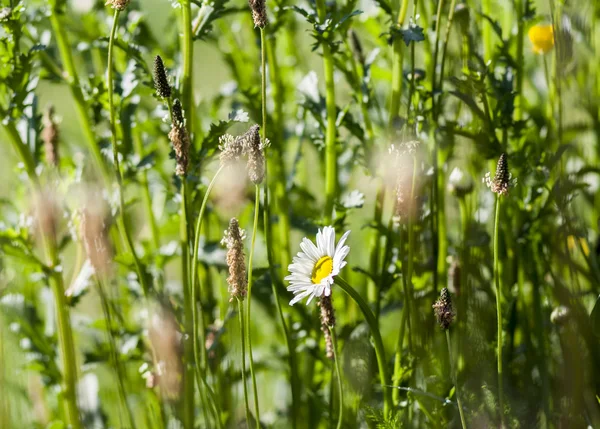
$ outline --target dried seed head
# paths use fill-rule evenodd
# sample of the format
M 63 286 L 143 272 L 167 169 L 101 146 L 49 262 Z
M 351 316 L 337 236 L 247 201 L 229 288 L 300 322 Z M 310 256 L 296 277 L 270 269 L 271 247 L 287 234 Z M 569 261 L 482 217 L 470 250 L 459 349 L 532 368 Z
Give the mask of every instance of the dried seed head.
M 114 9 L 121 11 L 122 11 L 129 5 L 130 1 L 131 0 L 107 0 L 105 4 L 105 5 L 109 5 Z
M 248 144 L 247 148 L 248 154 L 248 164 L 247 162 L 248 175 L 251 181 L 255 184 L 259 184 L 263 181 L 265 173 L 265 164 L 264 149 L 259 132 L 259 125 L 253 125 L 246 134 Z
M 239 226 L 237 218 L 232 218 L 229 223 L 229 227 L 225 232 L 221 243 L 228 248 L 226 261 L 229 269 L 229 275 L 227 280 L 231 297 L 230 302 L 236 299 L 244 300 L 247 292 L 247 280 L 246 269 L 243 245 L 243 241 L 245 237 L 245 232 Z
M 187 172 L 189 161 L 189 155 L 190 139 L 186 128 L 181 105 L 178 99 L 174 101 L 172 109 L 173 121 L 171 130 L 168 135 L 174 149 L 176 158 L 176 174 L 183 177 Z
M 55 243 L 57 239 L 57 233 L 59 226 L 59 221 L 61 217 L 61 211 L 58 202 L 57 196 L 51 188 L 38 190 L 33 197 L 33 207 L 34 219 L 36 219 L 39 233 L 43 239 L 48 240 Z
M 59 131 L 55 117 L 54 107 L 51 104 L 45 111 L 42 119 L 43 127 L 41 134 L 41 137 L 44 144 L 44 150 L 47 164 L 57 167 L 59 163 L 59 153 L 58 149 Z
M 509 173 L 507 156 L 504 152 L 498 160 L 497 167 L 495 175 L 492 180 L 490 173 L 487 173 L 484 179 L 486 185 L 490 188 L 492 192 L 496 193 L 499 195 L 508 195 L 509 188 L 513 185 L 512 180 L 512 175 Z
M 159 97 L 167 99 L 171 97 L 171 87 L 169 83 L 167 73 L 162 59 L 158 54 L 154 61 L 154 82 L 157 93 Z
M 326 347 L 326 356 L 330 359 L 334 359 L 334 345 L 332 336 L 329 328 L 335 328 L 336 322 L 335 316 L 334 309 L 332 305 L 332 300 L 331 296 L 327 296 L 323 295 L 317 305 L 320 307 L 320 312 L 321 328 L 324 335 Z
M 359 39 L 357 33 L 353 29 L 349 29 L 348 34 L 350 39 L 352 51 L 354 56 L 356 60 L 359 64 L 365 64 L 365 59 L 363 50 L 362 45 Z
M 449 292 L 447 288 L 443 288 L 440 293 L 440 297 L 433 306 L 435 315 L 438 323 L 443 330 L 447 330 L 452 322 L 453 322 L 455 314 L 452 306 L 451 297 Z
M 101 274 L 105 274 L 109 272 L 112 257 L 112 253 L 108 236 L 108 227 L 105 221 L 105 215 L 98 210 L 91 207 L 87 207 L 81 210 L 81 214 L 80 233 L 87 256 L 96 273 Z
M 248 2 L 252 13 L 252 17 L 255 25 L 255 27 L 263 28 L 267 25 L 268 21 L 266 10 L 266 0 L 249 0 Z
M 239 137 L 235 137 L 229 134 L 225 134 L 219 138 L 219 148 L 221 151 L 220 157 L 221 165 L 230 165 L 234 161 L 238 160 L 243 155 L 244 149 L 243 140 Z
M 182 353 L 181 334 L 178 328 L 178 324 L 171 312 L 164 308 L 160 308 L 151 318 L 148 328 L 148 337 L 153 351 L 155 370 L 152 374 L 151 384 L 155 385 L 158 378 L 161 394 L 167 399 L 173 401 L 177 400 L 181 394 L 183 368 L 182 365 Z

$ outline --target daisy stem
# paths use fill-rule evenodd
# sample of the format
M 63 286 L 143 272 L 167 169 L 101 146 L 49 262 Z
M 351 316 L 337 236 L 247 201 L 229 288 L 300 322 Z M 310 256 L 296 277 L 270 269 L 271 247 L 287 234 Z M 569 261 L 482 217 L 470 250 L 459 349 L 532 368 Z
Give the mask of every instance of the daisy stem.
M 334 361 L 336 373 L 338 387 L 339 405 L 339 414 L 338 418 L 337 429 L 341 429 L 343 424 L 343 411 L 344 407 L 343 390 L 343 384 L 341 376 L 341 372 L 339 358 L 337 350 L 337 338 L 334 326 L 327 326 L 331 334 L 333 345 Z
M 102 283 L 102 280 L 98 277 L 96 282 L 97 286 L 97 291 L 100 298 L 102 308 L 104 315 L 109 341 L 110 354 L 114 366 L 117 383 L 118 391 L 126 411 L 130 428 L 135 429 L 136 426 L 132 411 L 127 401 L 127 396 L 124 384 L 126 375 L 124 372 L 119 360 L 118 351 L 114 334 L 109 300 Z
M 364 316 L 366 321 L 370 328 L 376 353 L 381 386 L 383 390 L 384 400 L 384 417 L 388 416 L 391 409 L 391 394 L 389 386 L 385 354 L 383 343 L 376 319 L 369 307 L 357 291 L 353 288 L 343 279 L 339 276 L 335 276 L 335 283 L 339 286 L 354 300 L 361 310 Z
M 255 376 L 253 361 L 252 346 L 250 329 L 251 327 L 251 295 L 253 282 L 253 278 L 252 274 L 253 270 L 253 260 L 256 236 L 257 228 L 258 230 L 259 207 L 260 189 L 259 185 L 255 185 L 255 206 L 254 219 L 248 265 L 248 288 L 247 299 L 246 336 L 248 346 L 250 369 L 254 398 L 254 407 L 255 411 L 256 427 L 260 427 L 259 401 Z
M 459 393 L 459 389 L 457 381 L 457 374 L 452 355 L 452 351 L 450 335 L 449 329 L 445 329 L 446 343 L 447 341 L 449 359 L 450 363 L 451 377 L 455 387 L 456 396 L 462 427 L 464 429 L 466 429 L 466 423 Z
M 501 293 L 499 273 L 499 245 L 498 241 L 499 235 L 500 195 L 497 194 L 496 201 L 494 229 L 493 260 L 493 270 L 495 283 L 496 293 L 497 319 L 497 351 L 498 359 L 497 363 L 499 404 L 499 410 L 502 428 L 504 425 L 503 389 L 502 358 L 502 336 L 503 332 L 502 327 L 501 298 Z
M 249 405 L 248 392 L 246 380 L 247 379 L 246 370 L 245 345 L 245 330 L 244 313 L 244 309 L 243 302 L 238 298 L 237 298 L 240 329 L 242 362 L 241 366 L 242 378 L 244 397 L 245 406 L 246 424 L 249 425 L 251 420 L 250 417 L 251 415 Z
M 336 110 L 335 95 L 334 72 L 334 61 L 330 46 L 326 43 L 322 43 L 324 69 L 326 93 L 326 111 L 327 121 L 325 141 L 326 186 L 325 193 L 325 206 L 324 223 L 327 225 L 331 223 L 338 185 L 337 172 L 336 130 Z M 321 23 L 325 22 L 327 12 L 325 0 L 316 0 L 317 12 Z

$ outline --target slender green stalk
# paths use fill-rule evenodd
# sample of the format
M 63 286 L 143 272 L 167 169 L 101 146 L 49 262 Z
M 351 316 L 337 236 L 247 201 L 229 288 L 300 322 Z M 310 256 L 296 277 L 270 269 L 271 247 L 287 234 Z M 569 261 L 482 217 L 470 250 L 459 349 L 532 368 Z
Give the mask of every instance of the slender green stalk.
M 135 265 L 139 281 L 146 296 L 150 289 L 141 263 L 137 255 L 135 248 L 125 221 L 125 210 L 123 180 L 119 160 L 117 135 L 116 126 L 116 116 L 114 102 L 113 62 L 114 44 L 120 11 L 117 8 L 114 13 L 111 31 L 108 44 L 107 87 L 109 111 L 111 136 L 113 151 L 113 158 L 117 180 L 120 206 L 120 215 L 117 224 L 131 254 Z
M 400 373 L 402 369 L 401 364 L 401 355 L 405 334 L 405 330 L 407 322 L 408 312 L 408 308 L 407 303 L 405 298 L 405 301 L 402 312 L 400 323 L 399 333 L 396 346 L 394 361 L 394 369 L 392 381 L 393 383 L 392 402 L 394 406 L 398 406 L 400 398 L 400 388 L 399 390 L 400 382 Z
M 247 384 L 246 365 L 246 360 L 245 351 L 246 347 L 245 342 L 245 333 L 244 308 L 243 303 L 238 297 L 237 301 L 238 305 L 238 311 L 240 328 L 241 344 L 241 351 L 242 359 L 241 366 L 242 378 L 244 397 L 245 406 L 246 424 L 249 425 L 251 420 L 251 416 L 249 404 Z
M 326 109 L 327 121 L 325 141 L 325 157 L 326 173 L 325 196 L 325 203 L 324 224 L 330 224 L 332 219 L 334 204 L 337 194 L 338 183 L 337 164 L 336 133 L 336 109 L 335 94 L 334 71 L 334 61 L 330 46 L 326 43 L 322 43 L 323 59 L 326 93 Z M 321 23 L 325 22 L 327 12 L 325 0 L 316 0 L 317 12 Z
M 393 40 L 392 77 L 392 92 L 390 102 L 390 109 L 388 123 L 388 127 L 391 129 L 399 113 L 402 89 L 403 73 L 403 47 L 401 38 L 397 37 Z M 409 0 L 403 0 L 399 11 L 396 23 L 398 28 L 402 28 L 408 10 Z
M 370 329 L 373 339 L 379 371 L 380 381 L 384 396 L 384 416 L 388 416 L 391 409 L 391 395 L 388 376 L 387 365 L 383 343 L 376 319 L 368 305 L 358 293 L 344 280 L 339 276 L 335 276 L 335 283 L 339 286 L 354 300 L 361 310 Z
M 184 310 L 184 314 L 185 332 L 193 336 L 194 325 L 193 320 L 193 312 L 195 301 L 190 289 L 189 250 L 189 233 L 187 199 L 187 191 L 186 178 L 184 175 L 181 179 L 181 201 L 180 230 L 181 264 L 182 284 L 184 300 L 183 304 Z M 194 423 L 194 379 L 191 372 L 191 366 L 194 360 L 194 350 L 193 341 L 186 340 L 184 343 L 184 358 L 185 362 L 183 374 L 184 390 L 183 404 L 184 422 L 185 428 L 193 428 Z
M 457 375 L 454 360 L 453 362 L 450 334 L 448 328 L 445 331 L 446 340 L 448 348 L 449 359 L 450 363 L 451 375 L 455 388 L 455 392 L 461 421 L 462 427 L 464 429 L 466 429 L 466 423 L 460 397 L 459 391 L 459 387 L 457 381 Z
M 254 404 L 256 424 L 260 428 L 259 399 L 257 389 L 253 360 L 251 336 L 250 330 L 251 326 L 251 295 L 253 283 L 253 278 L 252 274 L 253 270 L 253 260 L 256 236 L 258 226 L 260 195 L 260 189 L 259 185 L 255 185 L 255 205 L 254 220 L 248 264 L 248 281 L 246 323 L 246 332 L 249 355 L 250 371 L 252 382 L 253 391 L 255 403 Z
M 39 179 L 35 170 L 35 161 L 28 148 L 23 142 L 13 122 L 5 122 L 3 126 L 10 141 L 15 151 L 18 155 L 25 168 L 25 170 L 35 189 L 40 187 Z
M 190 135 L 193 136 L 194 121 L 193 86 L 193 38 L 192 25 L 191 0 L 182 0 L 182 43 L 183 69 L 181 95 L 181 100 L 185 116 L 187 129 Z
M 118 392 L 126 412 L 130 428 L 135 429 L 136 426 L 132 411 L 127 400 L 127 395 L 124 384 L 126 376 L 119 360 L 118 351 L 114 334 L 110 306 L 107 295 L 102 284 L 102 280 L 98 277 L 96 283 L 98 295 L 99 295 L 104 316 L 109 340 L 110 354 L 114 366 L 117 383 Z
M 337 338 L 334 327 L 328 326 L 330 333 L 332 337 L 335 369 L 337 380 L 338 387 L 339 405 L 339 413 L 337 425 L 337 429 L 341 429 L 343 425 L 344 398 L 343 391 L 343 382 L 341 376 L 341 372 L 339 358 L 337 350 Z
M 491 25 L 485 18 L 481 17 L 483 41 L 484 49 L 484 59 L 487 63 L 487 61 L 491 60 L 493 54 L 492 35 L 492 30 Z M 482 11 L 484 15 L 491 16 L 491 0 L 483 0 Z
M 496 293 L 497 319 L 497 351 L 498 359 L 497 364 L 499 401 L 499 412 L 502 426 L 504 426 L 504 413 L 503 390 L 502 350 L 502 337 L 503 333 L 501 305 L 502 305 L 499 269 L 499 225 L 500 205 L 501 197 L 497 194 L 496 201 L 494 231 L 493 268 Z
M 516 0 L 515 4 L 517 19 L 517 51 L 516 55 L 517 71 L 516 95 L 518 100 L 515 104 L 515 120 L 521 120 L 524 106 L 523 86 L 524 78 L 524 21 L 523 17 L 524 11 L 523 0 Z
M 219 405 L 206 379 L 206 368 L 207 360 L 206 356 L 204 319 L 201 314 L 198 318 L 197 310 L 196 299 L 202 295 L 202 285 L 199 280 L 198 269 L 198 262 L 199 246 L 203 219 L 210 193 L 220 173 L 224 168 L 222 165 L 217 171 L 208 186 L 202 202 L 200 208 L 196 224 L 192 254 L 191 283 L 191 294 L 193 303 L 192 308 L 193 355 L 195 365 L 196 379 L 199 390 L 203 396 L 202 385 L 206 388 L 218 426 L 222 427 Z M 200 329 L 198 329 L 199 320 L 200 318 Z
M 49 18 L 58 47 L 64 69 L 62 75 L 68 84 L 73 97 L 79 118 L 79 121 L 83 129 L 85 140 L 91 153 L 97 168 L 101 174 L 105 185 L 109 185 L 111 181 L 109 169 L 103 158 L 99 147 L 96 141 L 95 133 L 89 116 L 86 102 L 81 88 L 72 54 L 66 32 L 66 27 L 60 19 L 60 12 L 57 7 L 56 1 L 52 1 L 52 12 Z

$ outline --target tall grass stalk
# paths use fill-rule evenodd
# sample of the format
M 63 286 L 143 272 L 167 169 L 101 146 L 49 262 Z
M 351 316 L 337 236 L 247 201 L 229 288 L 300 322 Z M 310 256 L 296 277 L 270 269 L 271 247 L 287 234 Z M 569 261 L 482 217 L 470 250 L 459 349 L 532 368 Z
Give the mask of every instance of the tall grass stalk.
M 334 205 L 336 198 L 338 185 L 336 135 L 336 107 L 335 94 L 334 71 L 334 61 L 330 46 L 326 43 L 322 43 L 323 66 L 324 70 L 326 94 L 326 112 L 327 120 L 325 140 L 325 161 L 326 171 L 324 224 L 330 224 L 332 220 Z M 316 0 L 316 5 L 319 19 L 321 23 L 325 23 L 327 13 L 325 0 Z
M 114 367 L 117 384 L 118 392 L 126 412 L 126 413 L 130 429 L 136 429 L 136 425 L 132 410 L 131 409 L 127 400 L 127 394 L 125 388 L 126 374 L 123 370 L 119 357 L 117 345 L 113 329 L 113 324 L 109 299 L 104 289 L 101 278 L 97 276 L 96 283 L 97 292 L 99 296 L 104 317 L 108 336 L 111 359 Z
M 351 287 L 346 281 L 339 276 L 335 276 L 335 283 L 343 289 L 360 308 L 370 329 L 375 349 L 379 372 L 380 381 L 383 392 L 384 400 L 384 416 L 387 417 L 391 410 L 392 404 L 391 399 L 391 394 L 387 369 L 387 363 L 383 343 L 377 321 L 374 315 L 367 304 L 356 290 Z
M 466 429 L 466 422 L 461 401 L 460 397 L 459 388 L 457 380 L 457 375 L 456 364 L 453 359 L 452 348 L 450 334 L 449 329 L 445 329 L 445 333 L 448 350 L 448 353 L 450 364 L 451 377 L 455 387 L 455 392 L 461 423 L 463 429 Z
M 250 370 L 254 397 L 254 407 L 256 423 L 256 427 L 260 427 L 260 423 L 259 400 L 255 376 L 254 365 L 252 351 L 252 342 L 250 330 L 251 328 L 251 295 L 253 283 L 253 260 L 256 237 L 256 233 L 258 228 L 259 209 L 260 199 L 260 189 L 259 185 L 255 185 L 255 207 L 252 233 L 250 250 L 248 262 L 248 282 L 246 320 L 246 341 L 248 346 Z
M 192 25 L 191 0 L 184 0 L 181 2 L 182 16 L 182 51 L 183 61 L 181 99 L 186 121 L 186 125 L 190 136 L 193 136 L 194 126 L 193 69 L 193 64 L 194 58 Z
M 343 383 L 342 376 L 337 348 L 337 338 L 334 327 L 328 326 L 332 339 L 333 346 L 334 360 L 338 389 L 339 414 L 338 415 L 337 429 L 341 429 L 343 425 L 344 404 Z
M 119 158 L 115 108 L 114 103 L 113 63 L 114 45 L 120 12 L 117 8 L 113 14 L 113 19 L 108 46 L 107 73 L 107 88 L 109 112 L 112 145 L 113 149 L 113 161 L 118 185 L 117 189 L 119 200 L 119 215 L 117 222 L 121 235 L 125 242 L 129 251 L 132 256 L 139 280 L 145 295 L 148 295 L 150 289 L 141 263 L 136 252 L 132 238 L 126 224 L 123 180 Z
M 241 367 L 243 388 L 246 420 L 246 425 L 250 425 L 251 418 L 251 414 L 249 404 L 249 398 L 247 386 L 246 359 L 246 351 L 245 328 L 244 306 L 242 301 L 238 297 L 237 301 L 238 307 L 238 313 L 240 329 L 241 345 Z
M 493 275 L 495 283 L 496 293 L 497 321 L 497 360 L 498 390 L 498 400 L 501 425 L 504 426 L 503 375 L 502 354 L 503 344 L 502 301 L 502 297 L 499 268 L 499 223 L 501 203 L 501 197 L 497 194 L 496 200 L 493 242 Z
M 81 87 L 72 53 L 66 31 L 67 27 L 60 18 L 61 12 L 58 8 L 58 0 L 52 0 L 52 11 L 49 18 L 56 41 L 64 69 L 62 75 L 68 84 L 74 100 L 79 120 L 83 129 L 85 140 L 94 160 L 97 171 L 101 173 L 105 185 L 109 186 L 111 182 L 111 176 L 107 165 L 104 160 L 96 140 L 95 133 L 89 116 L 88 109 Z

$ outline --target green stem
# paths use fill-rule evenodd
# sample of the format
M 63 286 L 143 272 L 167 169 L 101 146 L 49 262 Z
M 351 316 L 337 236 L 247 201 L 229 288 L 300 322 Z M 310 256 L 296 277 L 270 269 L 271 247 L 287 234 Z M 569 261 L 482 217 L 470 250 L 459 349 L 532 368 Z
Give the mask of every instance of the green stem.
M 380 381 L 384 396 L 384 416 L 387 417 L 391 409 L 391 394 L 388 380 L 387 365 L 383 343 L 376 319 L 368 305 L 358 293 L 344 280 L 339 276 L 335 276 L 335 283 L 339 286 L 354 300 L 361 310 L 364 316 L 366 321 L 370 328 L 373 339 L 379 371 Z
M 185 115 L 187 129 L 190 135 L 193 135 L 194 122 L 193 121 L 194 115 L 193 92 L 193 40 L 192 25 L 191 0 L 182 0 L 182 31 L 183 69 L 181 95 L 181 100 Z
M 331 223 L 333 214 L 334 205 L 337 194 L 338 183 L 337 170 L 336 127 L 336 109 L 335 94 L 334 71 L 334 61 L 330 45 L 323 42 L 322 46 L 326 93 L 326 109 L 327 121 L 325 141 L 325 155 L 326 173 L 325 196 L 325 204 L 324 223 L 327 225 Z M 316 0 L 318 16 L 321 23 L 325 22 L 327 13 L 325 0 Z
M 119 162 L 117 134 L 116 127 L 116 118 L 114 102 L 113 62 L 114 44 L 120 11 L 115 9 L 108 46 L 107 83 L 107 87 L 109 111 L 111 136 L 113 151 L 113 158 L 117 180 L 119 197 L 120 210 L 120 215 L 117 224 L 131 254 L 135 265 L 139 280 L 145 295 L 148 295 L 150 289 L 141 263 L 138 257 L 125 220 L 125 209 L 123 180 Z
M 446 342 L 447 342 L 449 359 L 450 363 L 451 375 L 455 388 L 456 397 L 462 426 L 463 429 L 466 429 L 466 423 L 459 393 L 459 389 L 457 381 L 457 374 L 452 355 L 452 350 L 451 343 L 450 334 L 448 329 L 445 330 Z
M 492 37 L 492 30 L 491 25 L 485 18 L 481 17 L 483 39 L 484 49 L 484 58 L 485 62 L 491 60 L 493 52 Z M 483 0 L 482 11 L 484 15 L 491 16 L 491 0 Z
M 66 32 L 66 25 L 64 25 L 59 17 L 59 12 L 54 4 L 49 18 L 56 40 L 63 65 L 65 69 L 62 75 L 68 84 L 75 102 L 76 107 L 79 118 L 79 122 L 82 126 L 88 148 L 92 154 L 97 167 L 102 176 L 105 185 L 109 185 L 111 182 L 109 169 L 104 160 L 99 147 L 96 141 L 95 133 L 88 113 L 87 106 L 80 84 Z
M 23 142 L 13 122 L 5 122 L 3 125 L 7 135 L 14 149 L 19 156 L 25 168 L 25 170 L 35 189 L 40 187 L 39 179 L 35 170 L 35 161 L 28 148 Z
M 248 264 L 248 284 L 247 303 L 246 332 L 249 355 L 250 371 L 255 402 L 254 403 L 256 424 L 256 428 L 260 427 L 259 398 L 258 395 L 253 360 L 251 336 L 250 330 L 251 326 L 251 297 L 253 282 L 253 278 L 252 274 L 253 270 L 253 260 L 255 244 L 256 234 L 258 228 L 259 208 L 260 189 L 259 185 L 255 185 L 255 205 L 254 220 Z
M 391 97 L 388 124 L 389 129 L 391 129 L 399 113 L 401 99 L 403 76 L 403 48 L 402 43 L 405 43 L 398 37 L 396 37 L 393 42 L 392 75 L 392 93 Z M 409 4 L 409 0 L 403 0 L 398 15 L 396 23 L 398 28 L 401 28 L 405 20 Z
M 136 426 L 132 411 L 127 400 L 127 395 L 124 384 L 126 376 L 120 362 L 114 333 L 109 301 L 102 284 L 102 281 L 98 276 L 97 281 L 97 289 L 105 319 L 109 341 L 110 353 L 113 363 L 117 380 L 118 391 L 126 411 L 130 428 L 135 429 Z
M 497 353 L 498 357 L 497 366 L 498 379 L 499 399 L 499 408 L 501 423 L 504 427 L 503 385 L 502 354 L 502 339 L 503 329 L 502 325 L 501 300 L 502 295 L 501 293 L 499 269 L 499 226 L 500 204 L 500 196 L 497 194 L 496 201 L 494 231 L 494 245 L 493 268 L 496 293 L 497 319 Z
M 339 359 L 337 349 L 337 338 L 334 326 L 328 326 L 330 332 L 332 337 L 334 358 L 335 367 L 338 387 L 339 405 L 339 413 L 337 425 L 337 429 L 341 429 L 343 424 L 344 397 L 343 392 L 343 382 L 341 376 L 341 372 Z
M 242 361 L 241 366 L 242 378 L 244 397 L 245 406 L 246 424 L 249 425 L 251 420 L 250 417 L 251 416 L 249 404 L 247 384 L 245 348 L 245 334 L 244 309 L 243 302 L 238 298 L 237 298 L 240 329 Z
M 182 285 L 184 300 L 184 316 L 185 332 L 189 335 L 194 335 L 193 330 L 194 330 L 193 311 L 195 304 L 193 296 L 190 289 L 189 252 L 189 229 L 187 211 L 187 189 L 186 178 L 184 175 L 181 179 L 181 199 L 180 232 L 181 260 Z M 194 360 L 194 353 L 193 340 L 187 339 L 184 343 L 184 363 L 183 378 L 184 386 L 183 409 L 183 420 L 185 428 L 193 428 L 194 422 L 194 379 L 191 371 L 191 366 Z
M 517 17 L 517 54 L 516 52 L 517 72 L 516 95 L 519 99 L 515 104 L 515 120 L 521 120 L 524 104 L 523 88 L 524 76 L 524 69 L 525 71 L 524 62 L 524 25 L 523 12 L 524 14 L 523 0 L 516 0 L 515 5 Z

